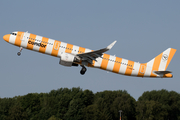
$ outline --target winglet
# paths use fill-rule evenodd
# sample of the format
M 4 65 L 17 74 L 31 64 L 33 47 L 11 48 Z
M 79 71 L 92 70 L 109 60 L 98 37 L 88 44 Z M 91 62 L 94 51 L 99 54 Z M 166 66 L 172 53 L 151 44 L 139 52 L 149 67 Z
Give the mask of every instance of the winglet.
M 108 50 L 110 50 L 114 45 L 117 41 L 115 41 L 108 46 L 107 47 Z

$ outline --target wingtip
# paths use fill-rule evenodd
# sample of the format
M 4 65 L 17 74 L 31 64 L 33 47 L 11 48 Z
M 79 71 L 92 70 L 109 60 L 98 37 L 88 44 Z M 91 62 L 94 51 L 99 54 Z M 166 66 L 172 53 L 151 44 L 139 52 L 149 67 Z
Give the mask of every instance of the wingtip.
M 111 49 L 117 41 L 116 40 L 108 46 L 107 49 Z
M 116 39 L 113 43 L 115 44 L 117 41 Z

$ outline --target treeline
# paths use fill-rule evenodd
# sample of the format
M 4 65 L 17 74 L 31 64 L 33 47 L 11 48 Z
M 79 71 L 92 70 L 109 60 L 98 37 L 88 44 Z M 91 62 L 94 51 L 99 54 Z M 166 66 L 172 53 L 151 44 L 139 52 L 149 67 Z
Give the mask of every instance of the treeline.
M 22 96 L 18 96 L 11 98 L 0 98 L 0 120 L 119 120 L 119 110 L 122 110 L 122 120 L 180 120 L 180 94 L 173 91 L 162 90 L 158 91 L 144 92 L 142 96 L 137 101 L 126 92 L 128 91 L 117 90 L 119 91 L 108 91 L 98 92 L 94 94 L 91 90 L 83 90 L 79 88 L 74 88 L 70 89 L 66 88 L 61 88 L 57 90 L 53 90 L 48 93 L 30 93 L 26 95 Z

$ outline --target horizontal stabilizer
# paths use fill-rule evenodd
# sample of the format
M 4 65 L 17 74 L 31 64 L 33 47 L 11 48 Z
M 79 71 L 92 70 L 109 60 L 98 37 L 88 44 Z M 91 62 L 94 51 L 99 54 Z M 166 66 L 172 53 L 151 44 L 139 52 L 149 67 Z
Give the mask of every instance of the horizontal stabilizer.
M 158 74 L 162 74 L 165 75 L 163 74 L 173 73 L 170 71 L 154 71 L 154 73 Z

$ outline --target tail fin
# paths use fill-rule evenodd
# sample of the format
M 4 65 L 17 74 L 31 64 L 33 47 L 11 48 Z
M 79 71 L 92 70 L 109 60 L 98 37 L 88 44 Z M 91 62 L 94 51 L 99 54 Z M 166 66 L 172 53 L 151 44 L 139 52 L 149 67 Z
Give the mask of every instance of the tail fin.
M 148 66 L 152 67 L 152 71 L 166 71 L 166 70 L 168 66 L 176 51 L 176 49 L 170 48 L 169 48 L 157 56 L 147 63 Z

